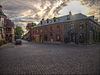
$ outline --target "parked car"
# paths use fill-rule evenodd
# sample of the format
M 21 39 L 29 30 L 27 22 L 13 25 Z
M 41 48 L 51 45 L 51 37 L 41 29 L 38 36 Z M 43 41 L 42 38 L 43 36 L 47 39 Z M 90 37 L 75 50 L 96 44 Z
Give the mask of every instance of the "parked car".
M 15 44 L 17 45 L 18 44 L 22 44 L 22 40 L 20 39 L 16 39 Z

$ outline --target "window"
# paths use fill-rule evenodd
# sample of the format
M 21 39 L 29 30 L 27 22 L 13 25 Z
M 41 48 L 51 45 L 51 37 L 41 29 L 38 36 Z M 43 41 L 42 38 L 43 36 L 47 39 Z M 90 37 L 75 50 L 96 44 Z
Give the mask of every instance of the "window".
M 79 39 L 83 40 L 84 38 L 84 33 L 82 33 L 79 35 Z
M 39 31 L 42 32 L 42 29 Z
M 0 28 L 0 35 L 2 31 L 1 30 Z
M 94 28 L 96 31 L 96 26 Z
M 81 29 L 83 29 L 84 25 L 83 21 L 82 23 L 81 21 L 79 27 Z
M 53 35 L 52 31 L 51 33 L 50 31 L 50 37 L 54 36 Z
M 45 34 L 44 37 L 44 41 L 47 41 L 48 39 L 47 34 Z
M 74 28 L 74 24 L 71 24 L 70 27 L 71 30 L 75 29 Z
M 52 31 L 52 25 L 50 28 L 50 31 Z
M 60 41 L 60 35 L 57 35 L 56 38 L 57 41 Z
M 47 23 L 49 23 L 49 19 L 47 19 Z
M 36 32 L 38 33 L 39 32 L 37 28 Z
M 33 33 L 34 35 L 34 30 Z
M 50 20 L 50 23 L 52 23 L 52 20 Z
M 68 20 L 70 20 L 70 16 L 68 14 L 67 19 Z
M 60 32 L 60 26 L 57 26 L 57 32 Z
M 72 34 L 75 30 L 74 29 L 74 24 L 71 24 L 70 27 L 70 31 Z
M 82 24 L 78 27 L 81 29 L 83 29 L 84 25 Z

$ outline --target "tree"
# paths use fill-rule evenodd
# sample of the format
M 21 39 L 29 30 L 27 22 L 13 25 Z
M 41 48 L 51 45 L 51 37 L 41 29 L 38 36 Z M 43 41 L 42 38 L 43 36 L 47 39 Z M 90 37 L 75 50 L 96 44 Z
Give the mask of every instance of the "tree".
M 18 26 L 16 26 L 15 31 L 15 39 L 21 38 L 21 37 L 24 32 L 22 29 L 22 27 Z
M 35 23 L 31 22 L 33 23 L 28 23 L 26 27 L 26 28 L 29 32 L 31 26 L 32 27 L 33 27 L 37 24 Z

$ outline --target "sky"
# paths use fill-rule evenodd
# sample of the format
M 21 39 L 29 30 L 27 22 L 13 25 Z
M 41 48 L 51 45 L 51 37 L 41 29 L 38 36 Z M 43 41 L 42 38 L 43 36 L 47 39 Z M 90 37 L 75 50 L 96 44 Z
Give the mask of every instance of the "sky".
M 46 19 L 49 18 L 57 17 L 65 15 L 67 15 L 69 11 L 72 11 L 72 14 L 81 13 L 82 13 L 88 16 L 92 16 L 93 15 L 100 20 L 100 0 L 0 0 L 0 4 L 3 6 L 3 10 L 4 12 L 7 16 L 9 18 L 16 24 L 14 25 L 18 25 L 21 26 L 24 30 L 25 31 L 26 31 L 25 28 L 27 24 L 27 23 L 32 22 L 39 23 L 37 22 L 41 21 L 42 18 Z M 71 1 L 77 1 L 80 3 L 76 4 L 78 3 L 74 3 Z

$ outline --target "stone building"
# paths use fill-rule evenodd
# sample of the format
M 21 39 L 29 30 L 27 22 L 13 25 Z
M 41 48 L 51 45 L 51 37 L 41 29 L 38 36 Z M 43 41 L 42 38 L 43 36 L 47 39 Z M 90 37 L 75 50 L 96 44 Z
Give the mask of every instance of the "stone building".
M 47 19 L 47 20 L 42 19 L 40 23 L 32 28 L 32 29 L 29 33 L 31 36 L 28 37 L 31 38 L 33 41 L 38 42 L 63 42 L 67 43 L 69 42 L 73 42 L 78 44 L 79 43 L 90 43 L 90 44 L 98 41 L 99 43 L 100 39 L 100 26 L 95 20 L 93 16 L 90 16 L 88 17 L 80 13 L 74 15 L 73 16 L 71 12 L 69 12 L 69 15 L 67 15 L 60 17 L 55 18 L 57 17 L 55 17 L 51 19 Z

